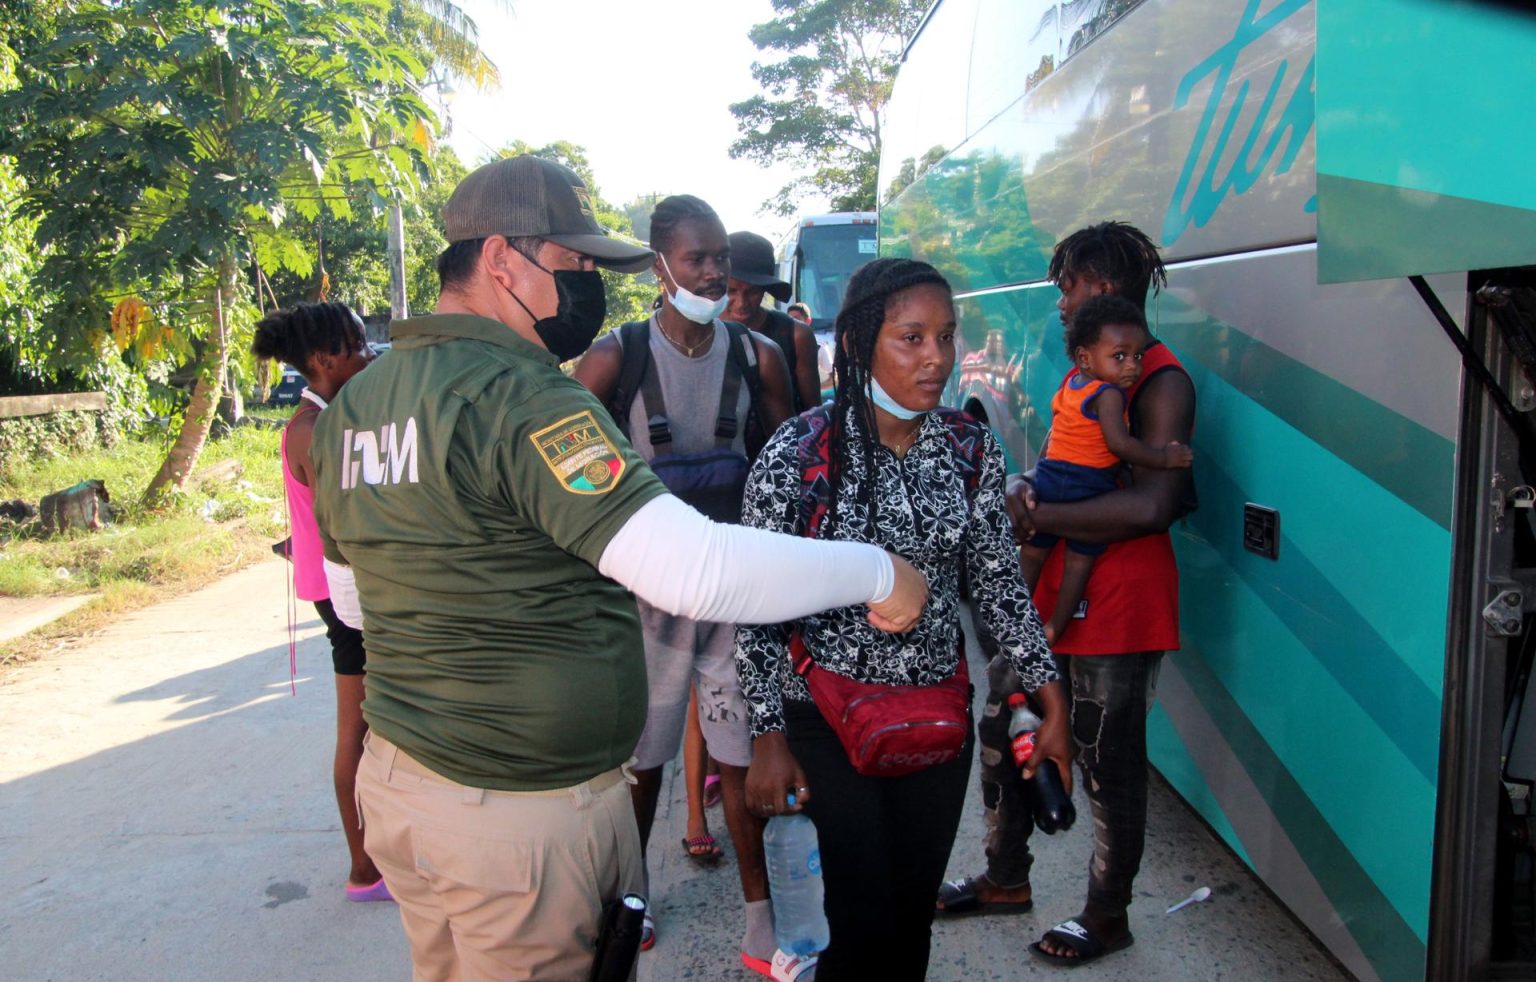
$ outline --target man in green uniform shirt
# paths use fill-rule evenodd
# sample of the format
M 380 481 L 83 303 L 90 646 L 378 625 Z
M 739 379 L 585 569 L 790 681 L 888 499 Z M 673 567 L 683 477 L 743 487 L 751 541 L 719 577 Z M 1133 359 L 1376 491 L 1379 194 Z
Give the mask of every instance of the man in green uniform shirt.
M 906 562 L 867 545 L 815 542 L 714 525 L 669 495 L 585 388 L 559 371 L 559 363 L 583 352 L 602 325 L 605 295 L 595 264 L 633 273 L 651 264 L 650 251 L 608 237 L 593 217 L 588 190 L 574 172 L 527 155 L 490 163 L 464 178 L 444 209 L 448 247 L 437 262 L 443 291 L 435 314 L 393 323 L 391 353 L 347 387 L 318 420 L 314 431 L 315 510 L 328 560 L 354 575 L 370 654 L 364 713 L 372 732 L 357 779 L 367 847 L 399 903 L 418 978 L 586 978 L 603 905 L 641 886 L 640 854 L 625 768 L 644 724 L 647 686 L 633 592 L 673 612 L 720 621 L 779 621 L 827 607 L 867 603 L 875 626 L 904 632 L 920 617 L 927 587 Z

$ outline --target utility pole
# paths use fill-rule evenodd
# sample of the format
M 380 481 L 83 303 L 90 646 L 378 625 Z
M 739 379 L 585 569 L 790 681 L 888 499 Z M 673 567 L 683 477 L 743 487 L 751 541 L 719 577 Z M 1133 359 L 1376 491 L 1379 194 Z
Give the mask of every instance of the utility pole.
M 397 320 L 409 317 L 406 298 L 404 242 L 402 210 L 398 199 L 391 202 L 388 221 L 388 258 L 391 288 L 391 318 Z

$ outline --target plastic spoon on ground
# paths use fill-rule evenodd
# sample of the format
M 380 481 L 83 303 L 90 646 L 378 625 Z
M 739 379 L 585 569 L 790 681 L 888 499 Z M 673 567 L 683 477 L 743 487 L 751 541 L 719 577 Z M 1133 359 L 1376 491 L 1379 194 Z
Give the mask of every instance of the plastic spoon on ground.
M 1168 908 L 1166 913 L 1171 914 L 1189 905 L 1202 902 L 1206 900 L 1211 896 L 1212 892 L 1209 887 L 1203 886 L 1194 891 L 1188 898 Z

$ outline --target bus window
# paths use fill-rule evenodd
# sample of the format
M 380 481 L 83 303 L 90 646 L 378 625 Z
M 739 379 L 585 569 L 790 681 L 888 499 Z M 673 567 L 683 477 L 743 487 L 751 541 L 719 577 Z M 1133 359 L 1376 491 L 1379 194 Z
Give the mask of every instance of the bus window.
M 963 64 L 957 66 L 953 51 L 970 51 L 977 0 L 947 0 L 933 9 L 918 33 L 924 45 L 912 44 L 902 65 L 887 108 L 886 121 L 882 129 L 882 152 L 876 192 L 881 201 L 890 200 L 915 181 L 925 169 L 963 141 L 966 135 L 965 105 L 968 76 Z
M 979 39 L 1004 37 L 1014 39 L 1009 45 L 973 44 L 967 105 L 967 136 L 972 135 L 1051 73 L 1057 61 L 1058 41 L 1058 9 L 1054 0 L 983 0 L 977 12 L 974 36 Z
M 826 224 L 801 227 L 799 241 L 800 261 L 795 293 L 798 298 L 809 303 L 816 318 L 832 318 L 840 308 L 848 280 L 856 269 L 877 256 L 877 227 L 871 223 L 861 224 Z
M 1140 4 L 1141 0 L 1070 0 L 1062 5 L 1062 18 L 1060 36 L 1062 44 L 1061 61 L 1076 54 L 1080 49 L 1109 28 L 1113 23 L 1130 10 Z

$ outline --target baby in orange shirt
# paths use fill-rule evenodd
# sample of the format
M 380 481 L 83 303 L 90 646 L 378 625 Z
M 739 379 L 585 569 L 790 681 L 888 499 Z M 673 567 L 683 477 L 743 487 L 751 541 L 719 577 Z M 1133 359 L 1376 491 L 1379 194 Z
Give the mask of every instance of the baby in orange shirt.
M 1151 339 L 1143 312 L 1130 302 L 1112 294 L 1088 299 L 1075 313 L 1066 331 L 1066 348 L 1075 365 L 1052 400 L 1053 423 L 1035 473 L 1034 492 L 1041 502 L 1073 502 L 1114 491 L 1122 464 L 1160 469 L 1189 468 L 1193 461 L 1192 449 L 1174 441 L 1162 448 L 1151 448 L 1128 432 L 1126 393 L 1140 377 L 1142 353 Z M 1059 598 L 1044 634 L 1052 645 L 1068 627 L 1081 602 L 1096 558 L 1107 545 L 1067 540 Z M 1033 590 L 1044 563 L 1059 536 L 1036 533 L 1020 550 L 1025 578 Z

